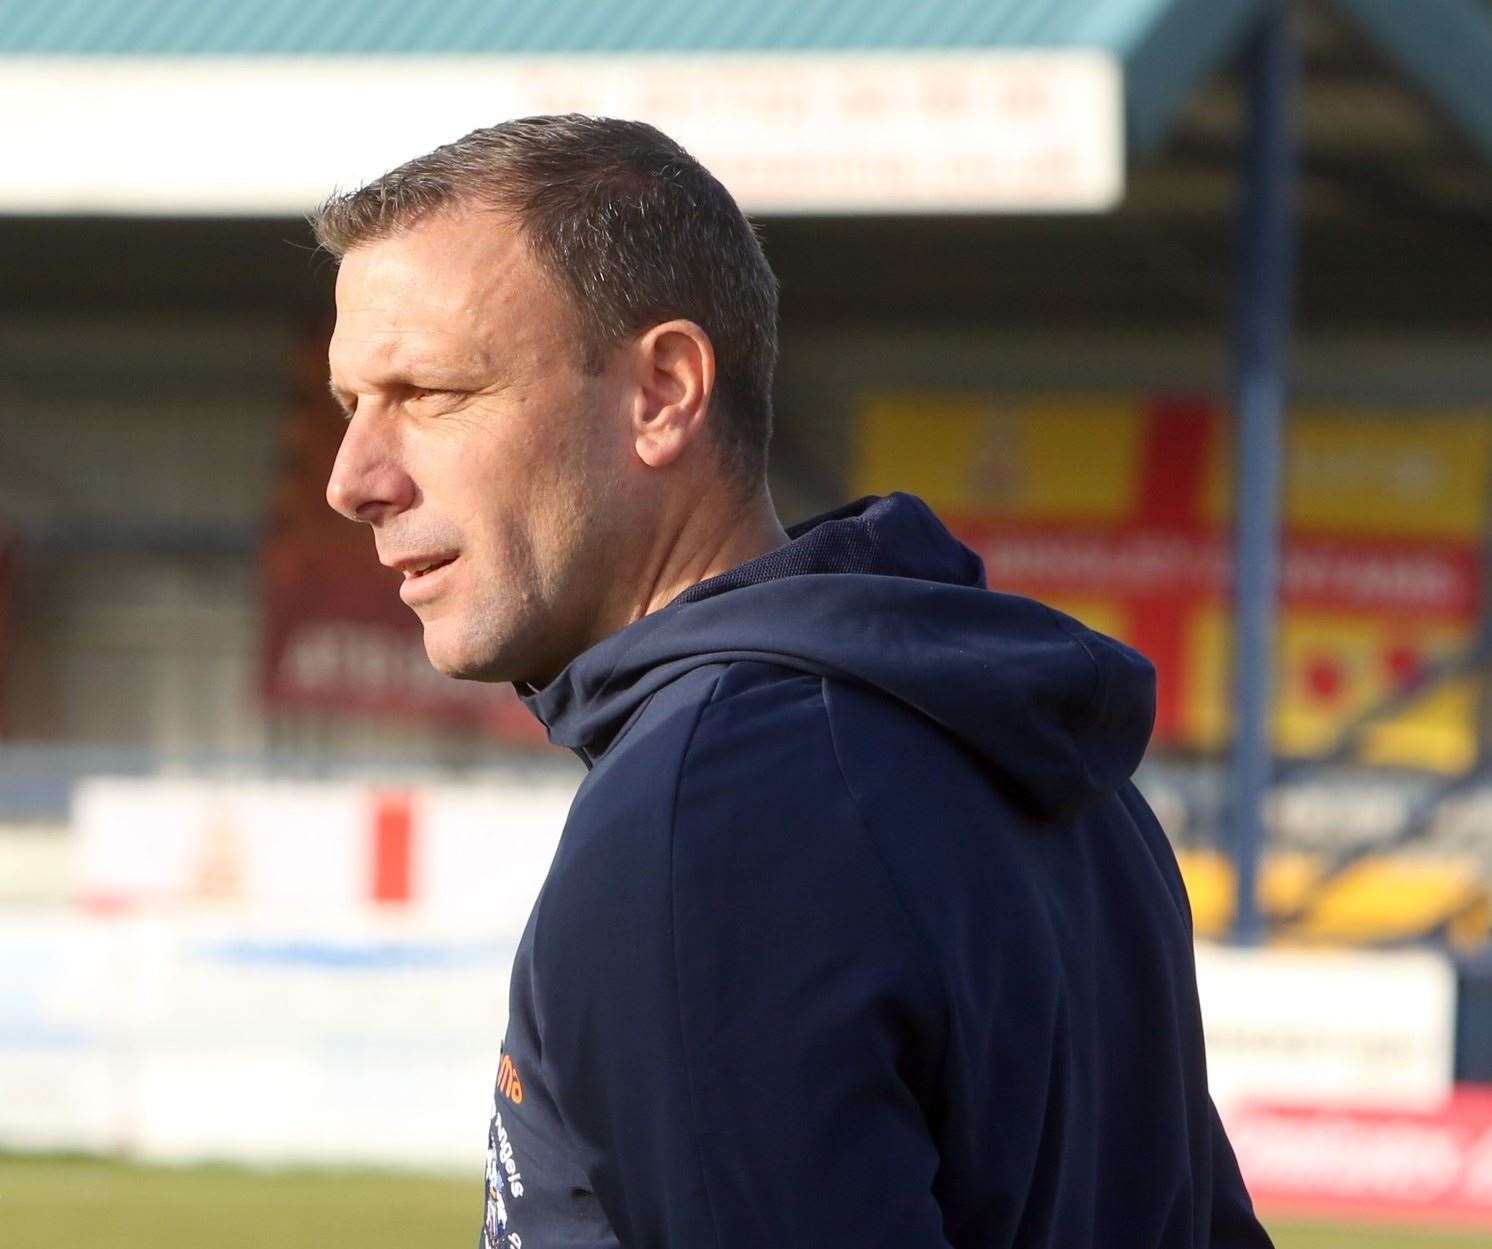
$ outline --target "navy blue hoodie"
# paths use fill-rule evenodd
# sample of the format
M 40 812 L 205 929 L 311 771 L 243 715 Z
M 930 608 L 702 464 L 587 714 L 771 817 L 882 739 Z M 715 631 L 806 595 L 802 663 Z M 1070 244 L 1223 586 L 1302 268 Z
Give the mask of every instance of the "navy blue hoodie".
M 935 1249 L 1186 1249 L 1267 1246 L 1208 1096 L 1187 900 L 1166 838 L 1128 778 L 1142 757 L 1153 718 L 1153 669 L 1140 655 L 1033 601 L 985 590 L 982 566 L 916 498 L 896 495 L 855 504 L 793 529 L 790 544 L 703 584 L 580 655 L 554 682 L 525 699 L 557 743 L 578 751 L 590 766 L 516 956 L 491 1129 L 483 1245 L 496 1249 Z

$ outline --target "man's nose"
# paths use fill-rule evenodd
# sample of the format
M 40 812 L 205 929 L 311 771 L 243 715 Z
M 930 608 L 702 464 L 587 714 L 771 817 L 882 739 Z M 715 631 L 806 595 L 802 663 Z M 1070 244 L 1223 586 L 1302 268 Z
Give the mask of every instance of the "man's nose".
M 413 502 L 415 491 L 413 480 L 403 464 L 397 443 L 387 423 L 370 414 L 354 416 L 348 423 L 326 487 L 326 498 L 332 508 L 350 519 L 374 525 L 408 508 Z

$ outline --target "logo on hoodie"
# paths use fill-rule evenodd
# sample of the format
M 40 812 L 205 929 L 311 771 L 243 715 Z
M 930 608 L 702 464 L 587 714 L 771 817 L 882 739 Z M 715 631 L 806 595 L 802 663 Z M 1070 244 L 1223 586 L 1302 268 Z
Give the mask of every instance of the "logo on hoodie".
M 481 1249 L 522 1249 L 523 1243 L 521 1235 L 510 1227 L 509 1200 L 521 1199 L 524 1194 L 524 1185 L 507 1129 L 496 1106 L 489 1128 L 488 1145 L 485 1171 L 486 1189 L 485 1213 Z
M 497 1088 L 505 1097 L 515 1105 L 521 1105 L 524 1099 L 523 1088 L 515 1065 L 507 1054 L 502 1055 L 497 1080 Z

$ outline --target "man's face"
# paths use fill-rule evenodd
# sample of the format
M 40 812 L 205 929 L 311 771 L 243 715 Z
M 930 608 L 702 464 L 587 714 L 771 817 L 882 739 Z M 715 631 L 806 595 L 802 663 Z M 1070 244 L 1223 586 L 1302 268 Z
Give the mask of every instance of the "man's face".
M 541 272 L 517 230 L 497 213 L 453 210 L 435 215 L 400 235 L 354 247 L 342 260 L 336 288 L 337 322 L 330 349 L 331 385 L 351 416 L 327 489 L 328 502 L 339 511 L 372 527 L 379 560 L 405 574 L 398 593 L 423 621 L 426 650 L 434 667 L 450 675 L 496 680 L 546 680 L 592 640 L 588 632 L 601 602 L 613 536 L 624 532 L 631 451 L 625 412 L 629 391 L 619 369 L 584 375 L 567 301 Z

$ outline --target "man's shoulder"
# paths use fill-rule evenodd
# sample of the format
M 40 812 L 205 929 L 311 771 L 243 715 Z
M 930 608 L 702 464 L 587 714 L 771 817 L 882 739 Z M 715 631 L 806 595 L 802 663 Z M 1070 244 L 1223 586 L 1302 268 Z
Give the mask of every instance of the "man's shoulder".
M 793 803 L 802 803 L 804 773 L 813 773 L 823 782 L 825 774 L 853 795 L 859 793 L 858 775 L 862 770 L 883 771 L 919 792 L 932 774 L 945 780 L 955 773 L 983 789 L 989 777 L 966 744 L 924 712 L 884 691 L 846 677 L 805 672 L 769 662 L 749 661 L 730 664 L 721 674 L 708 704 L 702 709 L 680 769 L 690 779 L 718 770 L 739 776 L 749 768 L 756 768 L 755 784 Z
M 567 820 L 566 835 L 571 841 L 601 829 L 608 836 L 630 838 L 668 831 L 681 777 L 708 769 L 713 748 L 728 743 L 732 754 L 731 771 L 791 733 L 789 722 L 822 713 L 820 678 L 775 665 L 752 661 L 720 661 L 694 668 L 655 693 L 622 729 L 584 779 Z
M 810 731 L 825 716 L 821 677 L 769 663 L 754 661 L 725 661 L 694 669 L 652 696 L 585 778 L 567 823 L 567 835 L 583 836 L 588 829 L 608 826 L 607 836 L 633 837 L 669 833 L 677 804 L 677 791 L 684 778 L 697 779 L 721 772 L 731 780 L 753 774 L 756 785 L 788 785 L 806 753 L 828 747 L 828 739 Z
M 698 668 L 660 692 L 629 727 L 587 782 L 600 808 L 608 808 L 619 794 L 633 792 L 643 776 L 659 799 L 665 780 L 710 791 L 709 778 L 719 775 L 725 782 L 722 798 L 741 783 L 800 805 L 807 774 L 822 784 L 827 770 L 842 782 L 846 758 L 863 759 L 867 750 L 891 749 L 920 758 L 966 755 L 953 737 L 924 714 L 885 693 L 835 675 L 812 672 L 769 660 L 741 659 Z
M 863 825 L 840 772 L 825 709 L 824 678 L 770 663 L 730 661 L 695 670 L 656 694 L 586 777 L 572 808 L 536 912 L 536 948 L 549 972 L 597 960 L 616 963 L 609 942 L 628 941 L 632 962 L 663 954 L 647 934 L 665 934 L 678 925 L 711 927 L 701 916 L 721 906 L 765 908 L 768 898 L 785 899 L 782 881 L 790 878 L 820 894 L 834 884 L 845 894 L 845 862 L 860 859 L 861 896 L 882 889 L 875 864 L 863 862 Z
M 692 670 L 657 692 L 624 729 L 587 779 L 589 789 L 608 794 L 634 785 L 640 772 L 659 780 L 660 771 L 676 775 L 683 769 L 696 770 L 701 766 L 701 746 L 727 739 L 739 748 L 749 748 L 755 736 L 757 747 L 766 747 L 794 725 L 824 714 L 821 676 L 767 661 L 738 659 L 715 662 Z
M 681 837 L 692 855 L 729 847 L 740 835 L 784 837 L 790 849 L 795 829 L 813 828 L 819 838 L 833 824 L 858 837 L 881 820 L 864 806 L 860 774 L 883 769 L 924 796 L 928 779 L 971 766 L 960 747 L 931 720 L 887 695 L 834 677 L 756 659 L 725 661 L 694 670 L 655 695 L 588 775 L 574 803 L 554 867 L 557 875 L 622 872 L 628 863 L 667 873 Z M 644 874 L 630 870 L 627 878 L 639 886 Z

